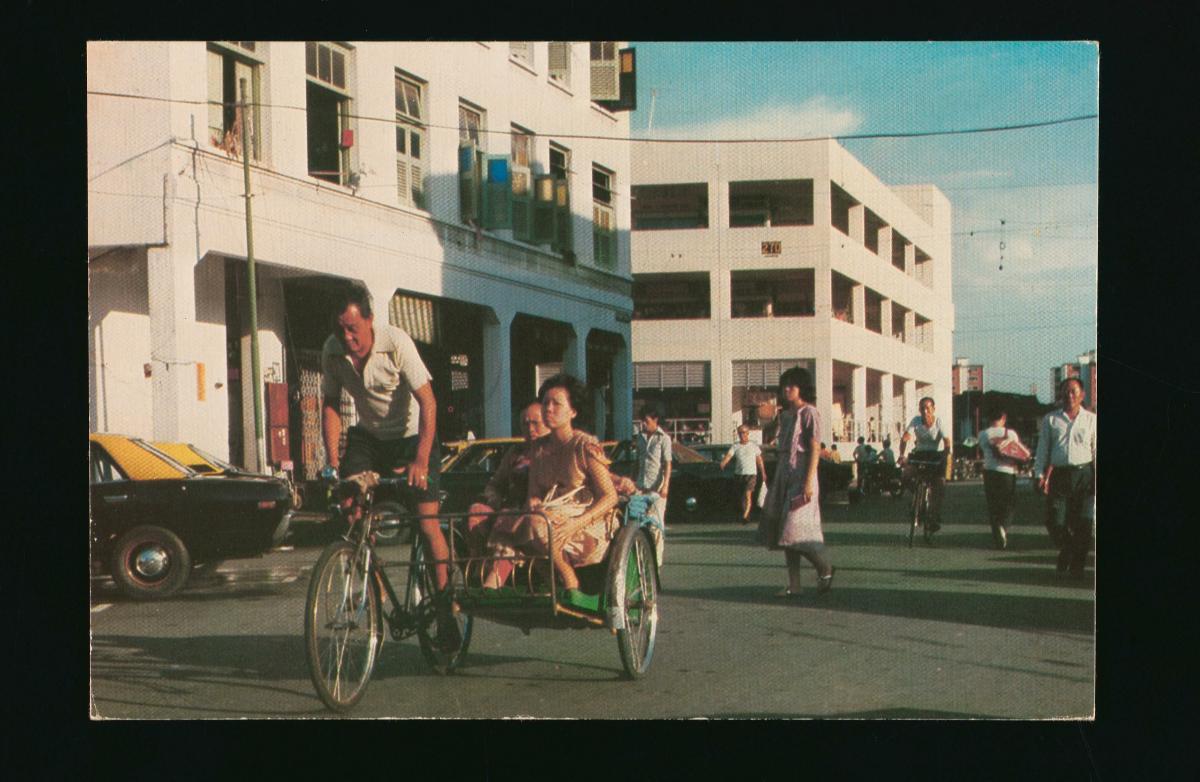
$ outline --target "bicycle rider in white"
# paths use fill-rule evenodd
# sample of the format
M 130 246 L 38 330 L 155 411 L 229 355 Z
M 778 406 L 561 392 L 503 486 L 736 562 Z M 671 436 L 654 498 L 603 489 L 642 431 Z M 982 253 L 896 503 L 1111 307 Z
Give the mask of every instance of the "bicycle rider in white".
M 944 445 L 944 467 L 948 470 L 951 463 L 951 442 L 948 429 L 937 416 L 934 400 L 929 397 L 923 397 L 918 404 L 920 414 L 911 420 L 903 435 L 900 444 L 900 465 L 905 465 L 905 452 L 909 442 L 913 443 L 913 454 L 921 454 L 914 461 L 932 461 L 931 457 L 939 451 L 939 445 Z M 932 480 L 931 514 L 932 518 L 928 527 L 931 533 L 939 530 L 941 526 L 941 507 L 945 492 L 945 473 L 939 473 Z

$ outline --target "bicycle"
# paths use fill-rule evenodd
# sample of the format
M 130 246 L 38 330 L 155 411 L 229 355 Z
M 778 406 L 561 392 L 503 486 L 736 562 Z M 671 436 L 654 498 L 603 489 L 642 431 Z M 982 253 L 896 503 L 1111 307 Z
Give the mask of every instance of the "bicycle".
M 375 551 L 380 532 L 390 533 L 387 540 L 394 540 L 404 521 L 404 503 L 382 498 L 394 495 L 404 498 L 411 490 L 403 478 L 380 478 L 379 485 L 363 493 L 354 481 L 341 481 L 333 492 L 334 498 L 354 498 L 348 512 L 361 511 L 342 538 L 329 544 L 318 557 L 310 580 L 305 609 L 306 654 L 312 683 L 325 706 L 343 713 L 362 699 L 384 640 L 385 623 L 392 639 L 399 642 L 416 634 L 423 657 L 436 673 L 447 674 L 458 666 L 469 648 L 473 623 L 471 615 L 453 609 L 451 589 L 437 591 L 434 566 L 446 563 L 450 580 L 460 576 L 451 562 L 434 560 L 428 552 L 424 536 L 414 528 L 403 597 L 397 594 L 386 572 L 389 563 Z M 440 525 L 450 545 L 466 549 L 461 531 L 450 524 Z M 460 640 L 456 649 L 439 642 L 439 638 L 456 634 Z M 383 604 L 385 596 L 392 609 L 384 613 Z M 446 622 L 454 623 L 453 631 L 443 627 Z
M 593 602 L 583 606 L 570 602 L 555 578 L 549 556 L 496 557 L 472 554 L 464 531 L 466 514 L 441 514 L 436 517 L 450 548 L 448 559 L 434 560 L 415 522 L 429 516 L 405 515 L 388 494 L 409 492 L 404 479 L 382 478 L 378 486 L 362 493 L 354 481 L 342 481 L 335 495 L 354 498 L 352 506 L 360 509 L 343 538 L 328 545 L 314 565 L 305 608 L 305 650 L 311 678 L 320 699 L 331 711 L 346 712 L 364 696 L 385 638 L 385 629 L 397 641 L 416 635 L 425 661 L 439 674 L 453 673 L 466 657 L 476 616 L 521 628 L 527 634 L 532 627 L 591 627 L 608 629 L 616 638 L 624 672 L 632 680 L 648 671 L 656 639 L 658 576 L 654 538 L 647 528 L 651 520 L 614 510 L 609 518 L 611 543 L 602 562 L 577 569 L 583 594 Z M 414 529 L 403 596 L 395 591 L 385 569 L 390 565 L 376 552 L 377 532 L 407 524 Z M 511 579 L 500 589 L 483 589 L 483 573 L 500 560 L 516 560 Z M 434 568 L 445 565 L 448 576 L 446 589 L 437 591 Z M 535 511 L 529 514 L 543 520 L 552 549 L 554 530 L 544 512 Z M 438 641 L 446 634 L 459 636 L 459 644 Z M 392 608 L 384 611 L 385 598 Z
M 937 528 L 931 529 L 933 480 L 945 472 L 946 451 L 927 453 L 917 452 L 911 453 L 908 460 L 913 496 L 909 511 L 908 546 L 912 547 L 918 526 L 922 528 L 923 538 L 926 544 L 932 545 L 932 537 Z

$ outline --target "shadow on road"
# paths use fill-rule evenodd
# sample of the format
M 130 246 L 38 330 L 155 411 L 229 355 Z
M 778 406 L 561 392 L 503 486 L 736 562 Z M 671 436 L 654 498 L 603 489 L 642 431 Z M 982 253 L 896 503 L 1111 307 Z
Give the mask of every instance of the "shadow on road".
M 827 595 L 817 596 L 814 589 L 807 589 L 792 603 L 773 597 L 777 587 L 751 586 L 728 586 L 687 590 L 663 589 L 663 595 L 760 605 L 780 606 L 795 605 L 809 608 L 872 614 L 1030 631 L 1055 631 L 1090 635 L 1093 631 L 1093 600 L 1044 596 L 1028 596 L 908 589 L 855 588 L 846 581 L 853 568 L 839 568 L 839 584 Z M 959 571 L 955 577 L 976 579 L 991 571 Z

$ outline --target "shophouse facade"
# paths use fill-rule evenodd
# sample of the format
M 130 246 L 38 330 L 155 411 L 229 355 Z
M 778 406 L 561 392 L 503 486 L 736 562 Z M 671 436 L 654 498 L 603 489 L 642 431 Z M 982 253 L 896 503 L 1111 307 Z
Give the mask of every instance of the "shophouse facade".
M 435 379 L 441 436 L 509 436 L 516 408 L 534 395 L 539 380 L 561 368 L 587 380 L 596 403 L 584 418 L 603 437 L 630 435 L 631 398 L 628 115 L 615 100 L 619 46 L 614 42 L 190 42 L 92 42 L 87 48 L 90 428 L 164 440 L 187 441 L 242 465 L 255 464 L 243 153 L 249 153 L 252 229 L 268 467 L 291 461 L 299 478 L 311 478 L 326 460 L 320 436 L 319 353 L 330 328 L 329 305 L 333 289 L 350 281 L 371 292 L 377 320 L 401 325 L 414 337 Z
M 951 294 L 950 204 L 932 185 L 887 186 L 833 140 L 692 144 L 638 143 L 633 148 L 632 258 L 634 277 L 634 404 L 658 403 L 684 439 L 697 439 L 697 432 L 716 442 L 731 442 L 737 424 L 769 428 L 781 370 L 802 365 L 813 374 L 827 441 L 848 442 L 862 436 L 876 442 L 899 433 L 916 411 L 919 397 L 931 396 L 950 424 L 953 309 Z

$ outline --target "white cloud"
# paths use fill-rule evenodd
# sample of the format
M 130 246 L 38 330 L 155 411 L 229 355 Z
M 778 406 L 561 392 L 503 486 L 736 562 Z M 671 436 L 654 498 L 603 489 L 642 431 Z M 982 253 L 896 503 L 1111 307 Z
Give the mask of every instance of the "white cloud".
M 863 117 L 852 108 L 837 105 L 827 96 L 817 96 L 800 104 L 784 105 L 767 105 L 747 114 L 690 124 L 656 125 L 648 134 L 644 127 L 635 133 L 641 137 L 705 139 L 791 139 L 834 136 L 853 132 L 862 126 Z

